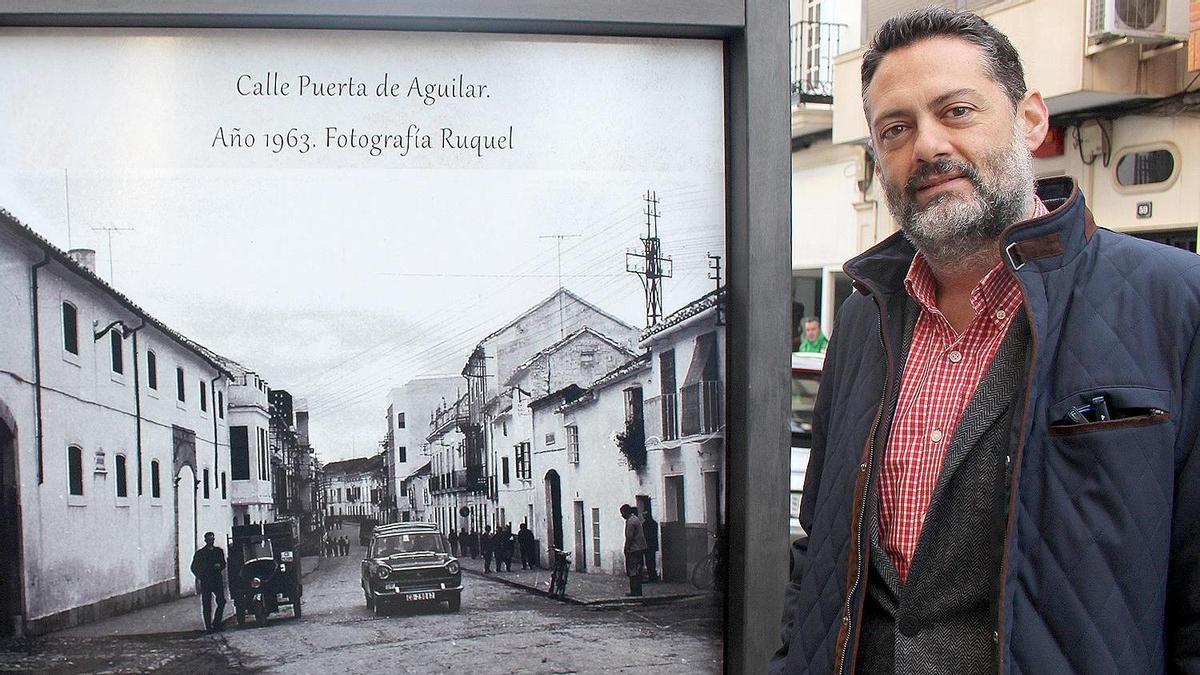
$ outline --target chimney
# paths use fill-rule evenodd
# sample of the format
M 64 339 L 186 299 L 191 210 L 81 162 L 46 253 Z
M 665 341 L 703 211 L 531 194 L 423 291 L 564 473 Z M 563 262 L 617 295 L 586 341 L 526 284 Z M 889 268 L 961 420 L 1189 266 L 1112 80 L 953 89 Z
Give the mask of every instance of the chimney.
M 96 257 L 96 252 L 91 249 L 71 249 L 68 253 L 71 259 L 94 274 L 96 273 L 96 267 L 95 263 Z

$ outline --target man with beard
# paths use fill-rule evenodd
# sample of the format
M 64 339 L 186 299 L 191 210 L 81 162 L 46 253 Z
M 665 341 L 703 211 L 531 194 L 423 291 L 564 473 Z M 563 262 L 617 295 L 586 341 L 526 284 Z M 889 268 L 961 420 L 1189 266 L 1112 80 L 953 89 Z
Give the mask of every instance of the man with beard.
M 1200 397 L 1200 257 L 1097 228 L 1072 178 L 1035 181 L 1031 156 L 1047 132 L 1049 112 L 1039 92 L 1027 89 L 1019 56 L 1007 38 L 974 14 L 933 7 L 894 17 L 880 28 L 862 59 L 862 90 L 876 168 L 890 211 L 903 230 L 845 264 L 857 290 L 841 308 L 829 347 L 814 416 L 813 442 L 800 516 L 807 537 L 795 542 L 781 647 L 771 665 L 775 673 L 1200 672 L 1200 478 Z

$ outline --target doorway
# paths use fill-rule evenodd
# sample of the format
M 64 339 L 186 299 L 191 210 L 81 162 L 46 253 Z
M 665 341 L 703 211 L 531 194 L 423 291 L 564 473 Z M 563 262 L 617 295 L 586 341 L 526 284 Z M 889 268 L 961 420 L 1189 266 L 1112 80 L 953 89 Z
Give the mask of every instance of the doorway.
M 16 473 L 16 434 L 15 425 L 10 425 L 9 421 L 0 416 L 0 636 L 9 636 L 19 631 L 22 620 L 22 583 L 20 553 L 21 541 L 18 484 Z M 3 414 L 7 409 L 0 409 Z
M 564 540 L 562 524 L 561 483 L 557 471 L 549 470 L 545 477 L 545 483 L 548 519 L 547 526 L 547 540 L 556 548 L 562 550 L 564 546 Z
M 585 509 L 583 501 L 574 501 L 575 560 L 575 567 L 576 571 L 583 572 L 587 570 L 587 540 L 585 516 Z

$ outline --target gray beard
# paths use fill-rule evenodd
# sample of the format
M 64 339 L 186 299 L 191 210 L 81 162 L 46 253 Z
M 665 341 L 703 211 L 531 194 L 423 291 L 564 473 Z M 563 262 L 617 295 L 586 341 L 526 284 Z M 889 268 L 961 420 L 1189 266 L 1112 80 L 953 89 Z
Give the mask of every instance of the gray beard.
M 1015 129 L 1009 145 L 985 156 L 982 163 L 983 173 L 974 165 L 959 160 L 943 159 L 925 165 L 912 176 L 903 187 L 883 182 L 889 209 L 909 239 L 932 264 L 943 269 L 968 269 L 985 260 L 994 260 L 998 254 L 995 244 L 1005 228 L 1024 219 L 1034 199 L 1035 185 L 1032 157 Z M 939 195 L 919 211 L 916 202 L 917 186 L 931 177 L 948 173 L 960 173 L 976 187 L 974 193 L 966 196 L 950 193 Z

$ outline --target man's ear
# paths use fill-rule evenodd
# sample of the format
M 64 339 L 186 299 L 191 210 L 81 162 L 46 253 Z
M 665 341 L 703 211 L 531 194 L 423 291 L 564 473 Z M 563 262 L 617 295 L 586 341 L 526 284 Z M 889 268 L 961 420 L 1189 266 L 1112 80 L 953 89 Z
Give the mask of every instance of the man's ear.
M 1028 147 L 1031 152 L 1041 146 L 1048 132 L 1050 115 L 1045 102 L 1040 92 L 1036 90 L 1029 90 L 1018 105 L 1017 114 Z

